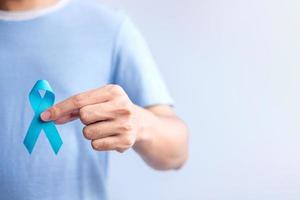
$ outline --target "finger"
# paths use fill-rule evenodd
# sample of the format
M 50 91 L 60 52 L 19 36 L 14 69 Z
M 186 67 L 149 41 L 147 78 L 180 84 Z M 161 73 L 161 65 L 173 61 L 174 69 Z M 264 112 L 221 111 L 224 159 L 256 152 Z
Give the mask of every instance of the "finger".
M 56 124 L 61 125 L 75 120 L 79 118 L 77 117 L 70 117 L 70 115 L 66 115 L 68 116 L 65 116 L 53 122 Z
M 46 111 L 41 114 L 41 119 L 44 121 L 54 121 L 68 114 L 85 106 L 97 103 L 99 103 L 107 101 L 110 99 L 110 94 L 105 87 L 101 87 L 103 88 L 96 89 L 76 95 L 69 98 L 55 105 Z
M 118 113 L 114 112 L 117 109 L 116 106 L 114 106 L 112 102 L 104 102 L 106 103 L 95 104 L 86 106 L 80 109 L 79 114 L 80 119 L 82 122 L 82 123 L 86 125 L 95 123 L 96 122 L 107 120 L 112 120 L 116 118 Z
M 102 121 L 104 122 L 100 122 L 86 126 L 83 129 L 83 135 L 84 135 L 86 139 L 91 140 L 101 139 L 104 138 L 117 135 L 119 134 L 117 133 L 119 128 L 117 126 L 116 128 L 116 123 L 112 121 Z
M 104 139 L 92 140 L 91 143 L 92 147 L 94 150 L 101 151 L 118 150 L 119 150 L 118 145 L 119 141 L 120 143 L 120 138 L 119 138 L 116 136 L 111 136 L 113 137 L 102 138 Z
M 53 121 L 57 124 L 65 124 L 65 123 L 73 121 L 79 118 L 79 110 L 77 110 L 69 114 L 57 119 L 58 120 Z

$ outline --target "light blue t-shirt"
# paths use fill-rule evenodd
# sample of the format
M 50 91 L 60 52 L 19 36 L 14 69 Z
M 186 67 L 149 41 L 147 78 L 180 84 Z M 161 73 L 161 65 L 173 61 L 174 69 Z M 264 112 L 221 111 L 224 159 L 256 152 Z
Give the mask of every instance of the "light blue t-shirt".
M 57 102 L 81 92 L 100 87 L 109 83 L 113 83 L 121 85 L 135 104 L 142 106 L 173 103 L 171 99 L 145 42 L 141 35 L 131 21 L 124 15 L 106 8 L 91 0 L 74 0 L 56 9 L 50 8 L 48 12 L 41 12 L 34 16 L 24 13 L 11 14 L 0 11 L 0 125 L 0 199 L 7 200 L 21 199 L 26 200 L 69 200 L 94 199 L 101 200 L 106 199 L 106 183 L 108 164 L 108 152 L 96 152 L 90 147 L 90 142 L 83 137 L 82 130 L 83 126 L 79 120 L 57 127 L 64 144 L 56 156 L 53 151 L 43 131 L 41 133 L 31 155 L 27 151 L 23 144 L 23 140 L 34 114 L 29 102 L 28 95 L 36 81 L 40 79 L 48 80 L 54 90 Z

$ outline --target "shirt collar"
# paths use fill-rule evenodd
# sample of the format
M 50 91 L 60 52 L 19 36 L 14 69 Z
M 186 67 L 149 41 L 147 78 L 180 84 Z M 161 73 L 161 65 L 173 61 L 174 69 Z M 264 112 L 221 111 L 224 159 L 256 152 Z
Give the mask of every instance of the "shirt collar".
M 36 10 L 22 11 L 8 11 L 0 10 L 0 20 L 11 21 L 19 21 L 28 20 L 40 17 L 56 11 L 60 9 L 69 3 L 72 0 L 60 0 L 59 2 L 54 5 L 50 7 Z

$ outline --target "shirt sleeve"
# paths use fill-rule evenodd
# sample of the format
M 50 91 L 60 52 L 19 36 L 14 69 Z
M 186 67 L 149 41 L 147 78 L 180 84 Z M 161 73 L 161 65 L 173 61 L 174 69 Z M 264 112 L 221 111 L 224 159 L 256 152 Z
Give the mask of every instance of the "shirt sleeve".
M 127 17 L 122 23 L 117 37 L 115 43 L 115 47 L 113 59 L 113 83 L 120 85 L 125 90 L 132 102 L 140 106 L 144 107 L 161 104 L 173 105 L 173 101 L 165 84 L 161 74 L 158 69 L 149 48 L 144 39 L 131 20 Z

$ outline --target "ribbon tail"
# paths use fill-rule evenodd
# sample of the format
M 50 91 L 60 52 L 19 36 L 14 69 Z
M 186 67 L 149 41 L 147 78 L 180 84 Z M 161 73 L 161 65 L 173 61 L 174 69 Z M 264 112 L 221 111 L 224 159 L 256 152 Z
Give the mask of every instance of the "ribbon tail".
M 63 143 L 61 138 L 56 127 L 55 126 L 53 122 L 48 122 L 43 125 L 43 127 L 44 131 L 49 141 L 52 148 L 55 153 L 56 154 L 57 154 L 59 150 Z
M 23 143 L 30 154 L 31 154 L 36 142 L 38 138 L 42 128 L 41 127 L 38 122 L 39 118 L 38 120 L 37 117 L 34 117 L 32 121 L 24 139 Z

